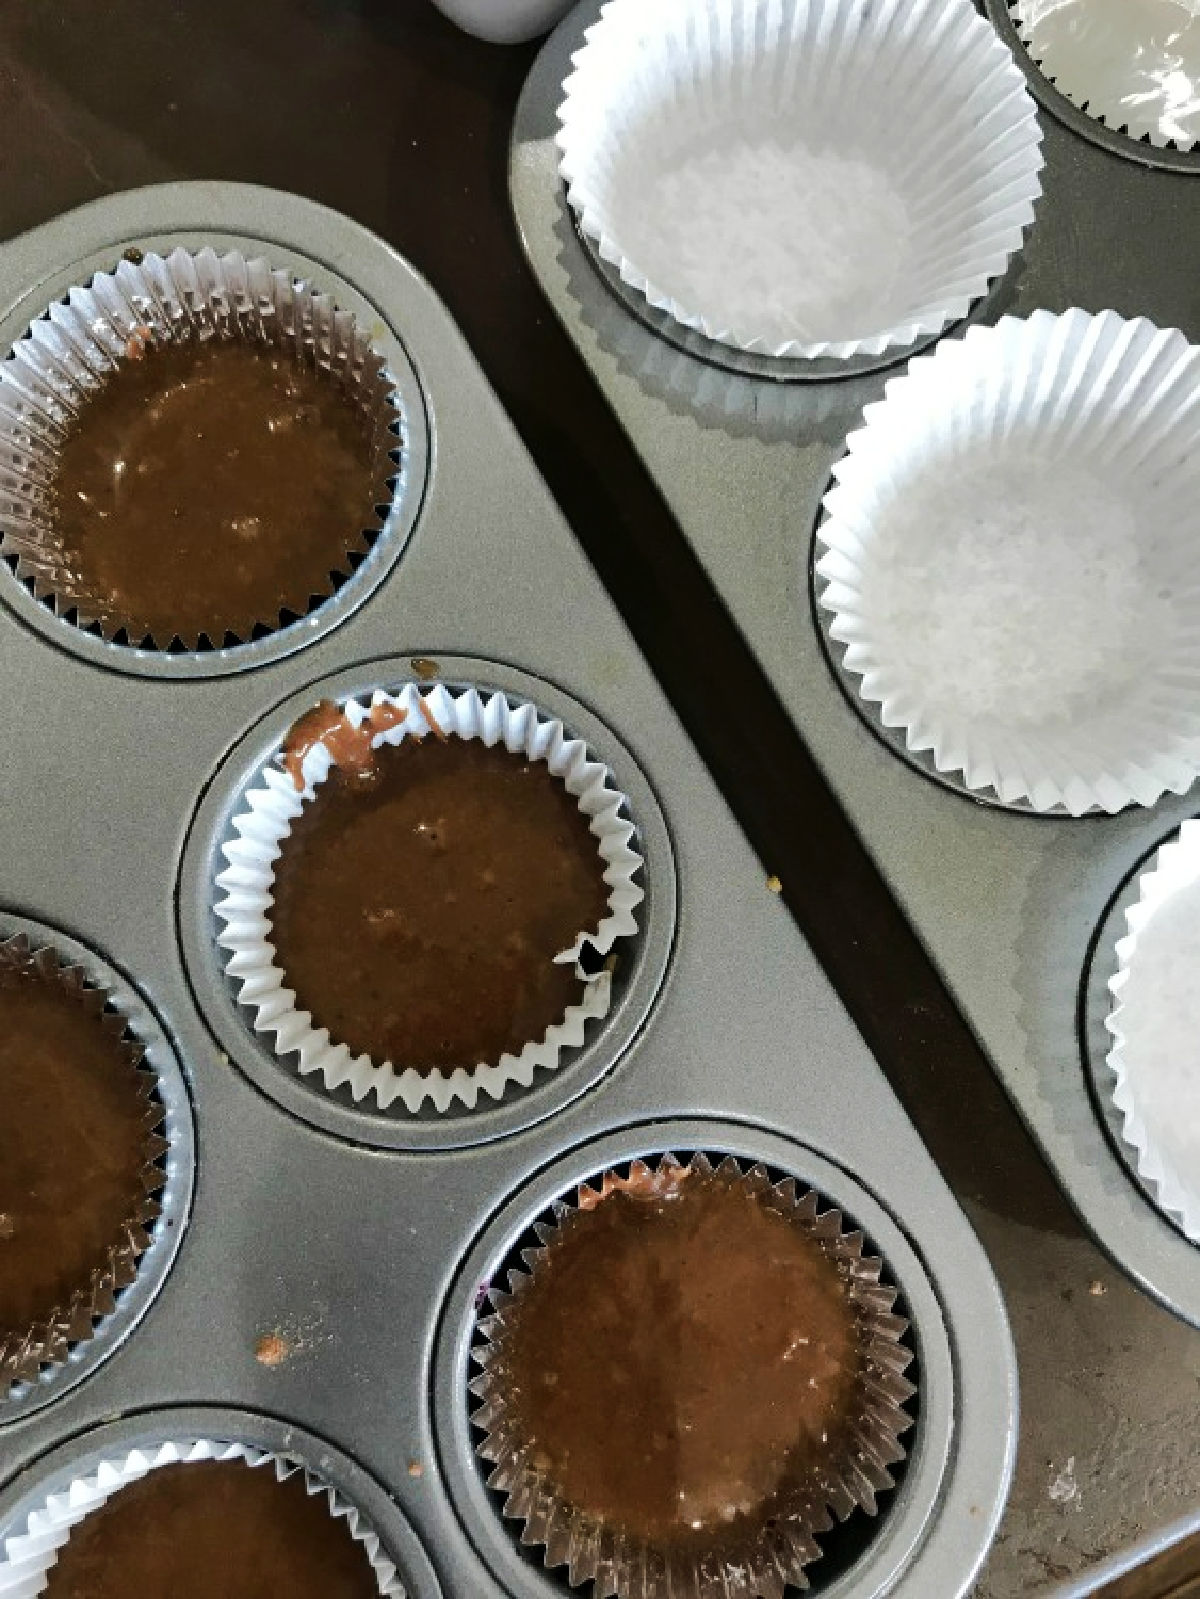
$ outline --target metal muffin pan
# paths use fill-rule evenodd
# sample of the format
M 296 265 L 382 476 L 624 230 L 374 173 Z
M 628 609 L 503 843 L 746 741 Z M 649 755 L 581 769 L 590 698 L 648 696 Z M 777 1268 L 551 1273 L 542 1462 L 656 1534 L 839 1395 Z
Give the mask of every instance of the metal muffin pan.
M 402 558 L 386 582 L 303 650 L 237 673 L 182 682 L 103 669 L 20 609 L 0 605 L 0 667 L 6 691 L 6 755 L 0 816 L 1 897 L 13 909 L 59 925 L 129 974 L 162 1019 L 188 1074 L 197 1128 L 196 1198 L 181 1252 L 138 1333 L 64 1400 L 0 1430 L 0 1485 L 7 1518 L 42 1454 L 114 1417 L 178 1406 L 226 1406 L 283 1419 L 346 1454 L 384 1489 L 419 1537 L 447 1595 L 522 1597 L 539 1591 L 504 1564 L 451 1490 L 477 1469 L 445 1419 L 455 1402 L 435 1355 L 444 1305 L 492 1218 L 552 1164 L 594 1140 L 679 1117 L 732 1124 L 750 1148 L 769 1135 L 795 1146 L 798 1169 L 827 1171 L 832 1196 L 852 1187 L 901 1278 L 922 1347 L 945 1343 L 946 1361 L 931 1363 L 920 1414 L 943 1421 L 921 1471 L 914 1470 L 858 1562 L 837 1581 L 838 1596 L 963 1594 L 990 1544 L 1010 1480 L 1016 1431 L 1015 1360 L 999 1291 L 977 1240 L 724 804 L 442 305 L 399 255 L 350 221 L 304 200 L 251 187 L 203 182 L 132 191 L 84 207 L 0 248 L 0 339 L 19 338 L 39 297 L 129 247 L 197 246 L 218 238 L 353 288 L 404 352 L 418 383 L 429 445 L 424 499 Z M 272 747 L 295 706 L 401 676 L 459 678 L 476 668 L 557 708 L 612 762 L 647 842 L 645 968 L 619 1057 L 555 1097 L 551 1080 L 459 1136 L 462 1147 L 382 1150 L 380 1132 L 334 1101 L 318 1118 L 286 1066 L 258 1060 L 253 1039 L 214 986 L 200 886 L 237 776 Z M 278 1332 L 286 1355 L 272 1364 L 255 1358 L 259 1339 Z
M 667 344 L 616 295 L 576 233 L 557 170 L 557 108 L 570 61 L 599 12 L 601 0 L 583 0 L 543 48 L 524 89 L 513 132 L 509 182 L 519 233 L 541 286 L 650 470 L 711 580 L 724 600 L 1075 1206 L 1107 1251 L 1145 1289 L 1183 1317 L 1200 1326 L 1200 1253 L 1157 1211 L 1127 1170 L 1093 1104 L 1076 1017 L 1092 939 L 1111 898 L 1136 863 L 1184 818 L 1200 810 L 1200 792 L 1164 800 L 1152 809 L 1078 819 L 1037 816 L 969 797 L 898 746 L 826 653 L 809 583 L 815 527 L 832 468 L 867 404 L 881 398 L 888 373 L 817 383 L 730 373 L 705 353 Z M 1191 260 L 1200 231 L 1200 193 L 1192 159 L 1166 163 L 1187 170 L 1160 171 L 1162 153 L 1114 134 L 1073 109 L 1065 127 L 1043 111 L 1044 193 L 1022 254 L 970 320 L 1080 306 L 1144 316 L 1200 340 L 1200 293 Z M 1043 104 L 1065 105 L 1019 51 Z M 988 0 L 1002 25 L 1003 0 Z

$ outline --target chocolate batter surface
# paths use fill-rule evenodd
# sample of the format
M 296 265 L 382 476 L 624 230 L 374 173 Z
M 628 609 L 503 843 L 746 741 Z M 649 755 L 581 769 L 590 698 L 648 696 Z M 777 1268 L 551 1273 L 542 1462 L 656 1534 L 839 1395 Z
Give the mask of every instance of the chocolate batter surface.
M 344 1520 L 331 1517 L 325 1494 L 309 1496 L 300 1471 L 280 1483 L 270 1463 L 254 1468 L 236 1460 L 200 1462 L 162 1467 L 114 1494 L 104 1505 L 76 1526 L 50 1573 L 45 1599 L 282 1599 L 378 1599 L 378 1585 L 364 1551 L 350 1536 Z
M 367 770 L 335 768 L 294 824 L 276 865 L 272 938 L 280 966 L 302 1009 L 336 1041 L 400 1068 L 446 1070 L 491 1062 L 538 1039 L 579 999 L 583 985 L 570 964 L 555 965 L 554 956 L 600 925 L 609 899 L 596 840 L 572 797 L 545 765 L 471 739 L 426 737 L 382 747 Z
M 745 1187 L 721 1176 L 685 1171 L 614 1187 L 589 1211 L 575 1212 L 506 1315 L 492 1370 L 507 1393 L 516 1436 L 533 1442 L 535 1459 L 560 1499 L 604 1524 L 663 1548 L 748 1535 L 819 1467 L 836 1456 L 861 1369 L 856 1317 L 836 1264 L 800 1226 Z
M 107 1250 L 123 1241 L 125 1224 L 140 1211 L 145 1193 L 141 1177 L 147 1158 L 147 1109 L 128 1049 L 106 1031 L 77 994 L 29 965 L 0 964 L 0 1346 L 9 1335 L 18 1337 L 89 1284 L 93 1272 L 107 1267 Z
M 61 450 L 53 494 L 54 535 L 68 599 L 112 631 L 125 627 L 136 642 L 149 635 L 164 648 L 174 636 L 193 644 L 201 634 L 220 644 L 228 630 L 246 639 L 257 622 L 274 626 L 282 609 L 306 613 L 312 597 L 332 593 L 331 573 L 348 571 L 347 552 L 364 547 L 363 532 L 376 524 L 375 448 L 366 421 L 335 379 L 276 350 L 215 340 L 162 346 L 122 362 L 103 388 L 86 401 Z

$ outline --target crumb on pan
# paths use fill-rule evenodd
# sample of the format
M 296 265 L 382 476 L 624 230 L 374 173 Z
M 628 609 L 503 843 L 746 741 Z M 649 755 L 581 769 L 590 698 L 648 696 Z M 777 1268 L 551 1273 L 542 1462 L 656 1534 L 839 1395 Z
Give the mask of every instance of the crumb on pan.
M 292 1351 L 289 1343 L 278 1331 L 260 1337 L 255 1349 L 255 1357 L 259 1364 L 269 1368 L 277 1368 L 288 1359 Z

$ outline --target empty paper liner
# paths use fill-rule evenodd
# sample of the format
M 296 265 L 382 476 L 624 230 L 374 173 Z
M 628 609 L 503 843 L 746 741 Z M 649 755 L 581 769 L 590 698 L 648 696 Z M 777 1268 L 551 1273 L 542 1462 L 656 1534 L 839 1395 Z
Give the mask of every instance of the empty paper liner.
M 1032 60 L 1063 95 L 1106 127 L 1159 147 L 1192 148 L 1200 137 L 1200 13 L 1195 0 L 1010 0 L 1013 20 Z
M 1018 251 L 1040 190 L 1040 131 L 1023 75 L 968 0 L 713 0 L 609 1 L 574 61 L 560 109 L 561 170 L 579 225 L 626 282 L 684 326 L 735 348 L 776 357 L 848 359 L 906 347 L 961 318 Z
M 1181 333 L 1117 316 L 1076 311 L 1002 320 L 917 360 L 864 413 L 865 426 L 851 436 L 824 502 L 817 567 L 819 603 L 833 614 L 830 632 L 885 726 L 903 729 L 906 743 L 975 790 L 1040 811 L 1116 811 L 1190 788 L 1200 759 L 1200 590 L 1196 535 L 1200 485 L 1200 355 Z

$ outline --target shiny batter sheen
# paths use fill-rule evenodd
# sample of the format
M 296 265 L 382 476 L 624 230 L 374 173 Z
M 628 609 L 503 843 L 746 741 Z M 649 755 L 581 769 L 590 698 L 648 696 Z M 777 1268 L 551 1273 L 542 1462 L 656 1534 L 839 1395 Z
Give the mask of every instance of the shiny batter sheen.
M 576 1212 L 509 1312 L 493 1370 L 508 1396 L 517 1436 L 532 1441 L 535 1459 L 560 1499 L 605 1524 L 663 1547 L 736 1537 L 787 1503 L 787 1495 L 846 1445 L 842 1430 L 861 1369 L 856 1317 L 837 1265 L 802 1227 L 735 1180 L 693 1173 L 614 1188 L 588 1212 Z
M 364 530 L 375 525 L 375 447 L 363 416 L 334 378 L 279 351 L 217 340 L 156 347 L 121 363 L 115 374 L 86 402 L 62 447 L 53 492 L 54 537 L 69 599 L 113 631 L 124 627 L 137 642 L 149 634 L 164 647 L 174 635 L 192 644 L 201 634 L 220 644 L 228 630 L 246 639 L 258 622 L 274 626 L 282 609 L 304 614 L 313 597 L 332 593 L 332 574 L 348 572 L 347 552 L 364 548 Z
M 554 955 L 572 946 L 581 932 L 596 930 L 606 913 L 608 893 L 596 841 L 574 799 L 544 764 L 458 736 L 439 741 L 432 734 L 381 748 L 368 771 L 334 769 L 291 828 L 276 866 L 271 938 L 287 983 L 315 1024 L 359 1054 L 422 1070 L 474 1067 L 541 1038 L 579 997 L 583 986 L 571 964 L 554 964 Z
M 280 1483 L 270 1462 L 254 1469 L 235 1459 L 165 1466 L 115 1493 L 102 1507 L 78 1523 L 51 1570 L 44 1599 L 267 1599 L 378 1599 L 378 1586 L 363 1548 L 354 1542 L 344 1520 L 331 1517 L 326 1494 L 309 1495 L 300 1471 Z
M 89 1012 L 79 995 L 29 965 L 0 964 L 0 1344 L 7 1335 L 19 1336 L 90 1284 L 92 1272 L 106 1267 L 108 1249 L 123 1242 L 124 1225 L 140 1211 L 145 1192 L 141 1177 L 147 1158 L 147 1110 L 129 1053 Z

